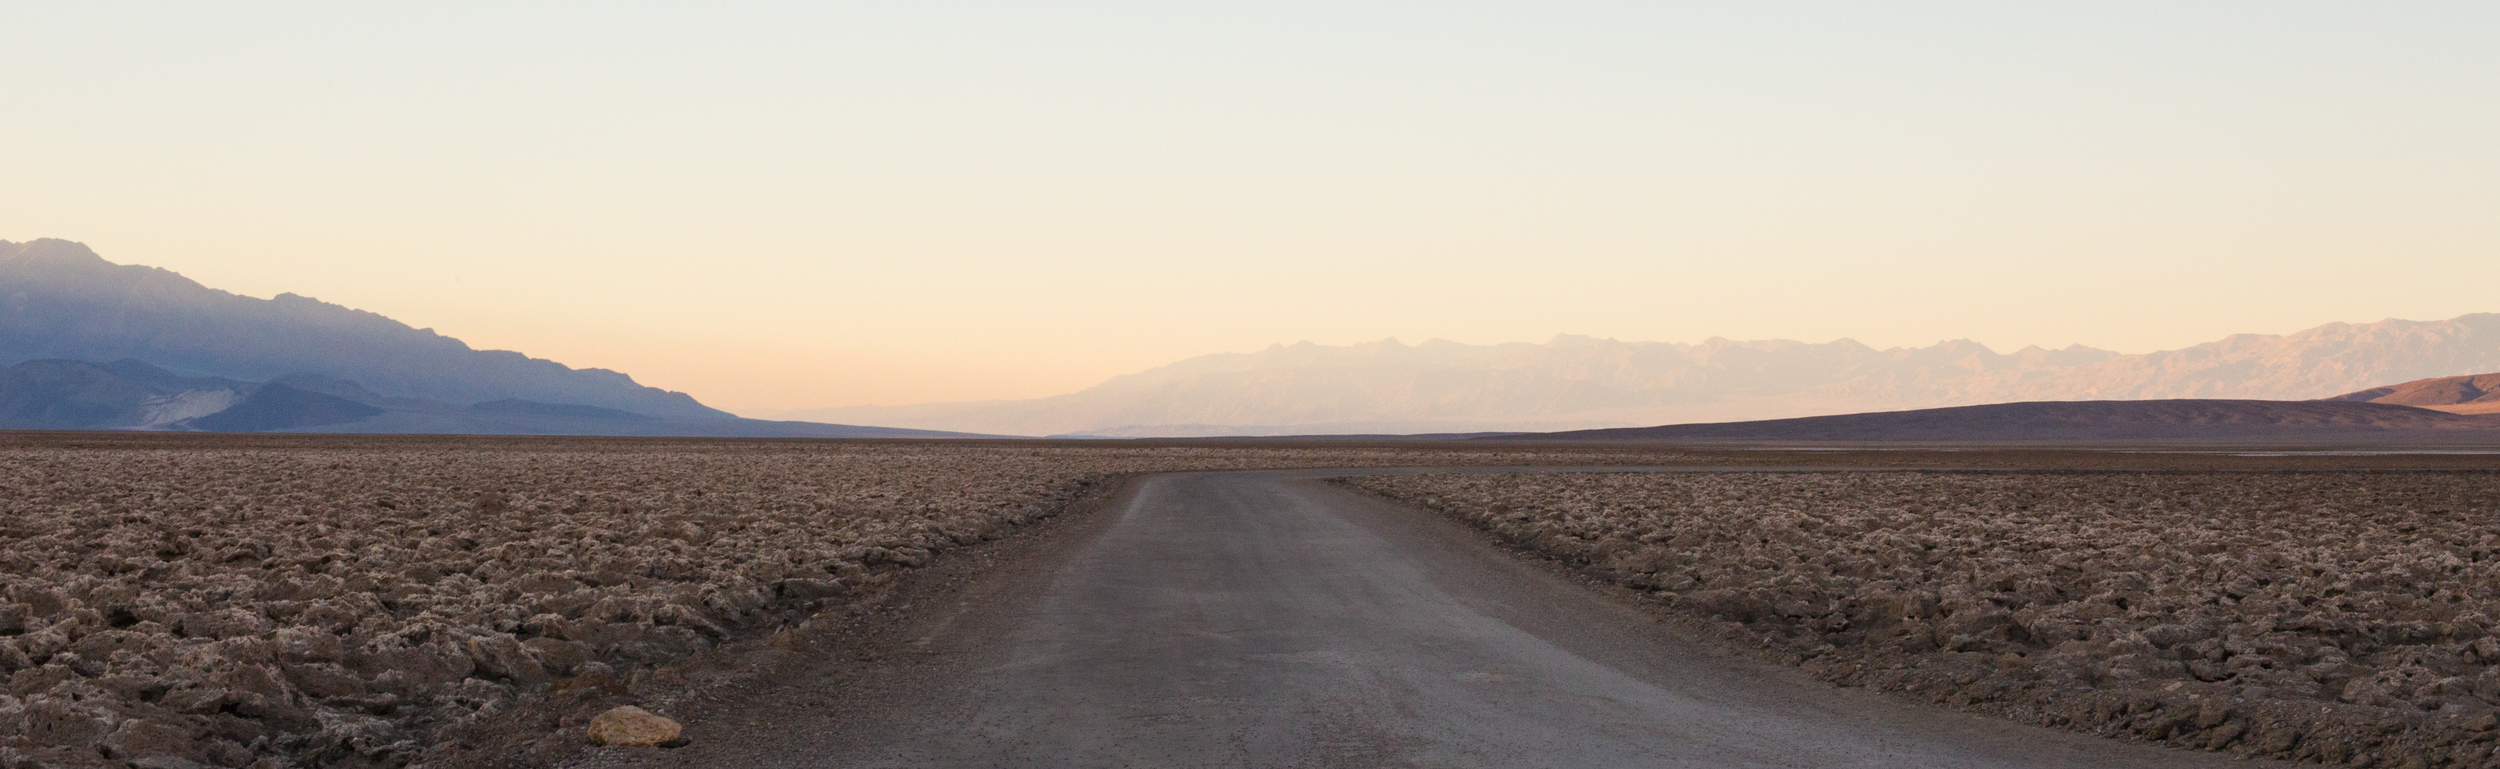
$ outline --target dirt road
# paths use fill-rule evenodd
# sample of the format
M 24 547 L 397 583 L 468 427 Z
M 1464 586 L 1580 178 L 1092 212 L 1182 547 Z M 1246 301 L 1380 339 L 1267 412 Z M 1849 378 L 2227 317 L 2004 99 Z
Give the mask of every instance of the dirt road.
M 1179 473 L 1145 478 L 1108 508 L 1062 526 L 1004 565 L 909 611 L 888 652 L 872 660 L 832 660 L 689 724 L 693 745 L 673 750 L 599 749 L 583 765 L 674 767 L 907 767 L 940 766 L 1121 767 L 2187 767 L 2252 765 L 2223 756 L 2143 746 L 1941 711 L 1820 683 L 1798 672 L 1689 640 L 1636 607 L 1495 550 L 1462 525 L 1311 481 L 1344 472 Z

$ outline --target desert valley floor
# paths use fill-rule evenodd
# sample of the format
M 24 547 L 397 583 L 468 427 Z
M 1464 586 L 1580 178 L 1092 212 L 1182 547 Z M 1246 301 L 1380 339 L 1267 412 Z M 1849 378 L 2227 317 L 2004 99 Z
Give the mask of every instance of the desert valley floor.
M 2234 755 L 2374 766 L 2488 766 L 2500 741 L 2499 455 L 2248 451 L 2147 452 L 2046 448 L 1803 451 L 1465 443 L 961 442 L 19 434 L 0 440 L 0 765 L 26 766 L 1256 765 L 1728 765 L 2193 766 Z M 682 720 L 690 744 L 676 749 L 587 747 L 584 719 L 626 703 Z

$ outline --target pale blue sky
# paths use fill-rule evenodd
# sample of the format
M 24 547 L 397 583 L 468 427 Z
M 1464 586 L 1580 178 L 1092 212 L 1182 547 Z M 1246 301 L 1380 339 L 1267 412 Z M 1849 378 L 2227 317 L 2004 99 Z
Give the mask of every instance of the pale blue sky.
M 1780 337 L 1908 346 L 1967 336 L 2000 348 L 2078 343 L 2135 352 L 2334 322 L 2500 310 L 2500 3 L 2223 2 L 1961 3 L 1148 3 L 472 4 L 0 3 L 0 239 L 66 238 L 248 295 L 297 292 L 570 364 L 615 368 L 736 410 L 1047 395 L 1185 356 L 1301 340 L 1536 341 L 1564 332 L 1653 341 Z

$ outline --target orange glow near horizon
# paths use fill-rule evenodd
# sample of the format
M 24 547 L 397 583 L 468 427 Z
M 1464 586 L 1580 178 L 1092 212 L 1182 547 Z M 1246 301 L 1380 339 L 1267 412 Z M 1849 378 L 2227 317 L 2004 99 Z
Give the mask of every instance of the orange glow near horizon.
M 294 292 L 579 367 L 604 367 L 740 411 L 1052 395 L 1188 356 L 1301 341 L 1541 341 L 1563 332 L 1644 341 L 1849 337 L 1883 348 L 1970 337 L 2000 350 L 2076 343 L 2133 353 L 2316 325 L 2500 311 L 2500 225 L 2500 5 L 2331 3 L 1835 6 L 1471 2 L 1431 8 L 1386 5 L 882 3 L 770 10 L 618 5 L 587 12 L 496 6 L 20 9 L 0 63 L 0 89 L 15 117 L 0 125 L 0 239 L 64 238 L 247 296 Z

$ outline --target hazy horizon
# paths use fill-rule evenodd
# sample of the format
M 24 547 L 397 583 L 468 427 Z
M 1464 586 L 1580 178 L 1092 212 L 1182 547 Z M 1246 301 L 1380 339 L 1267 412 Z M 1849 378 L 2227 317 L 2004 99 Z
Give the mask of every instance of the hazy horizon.
M 0 125 L 0 239 L 62 238 L 250 297 L 292 292 L 574 366 L 614 369 L 738 413 L 1051 396 L 1199 355 L 1310 341 L 1542 342 L 1560 333 L 1643 342 L 1849 338 L 1879 349 L 1968 337 L 1997 351 L 2078 344 L 2127 354 L 2176 349 L 2239 333 L 2283 334 L 2331 322 L 2446 318 L 2498 309 L 2484 288 L 2500 278 L 2500 142 L 2500 5 L 2324 3 L 1856 6 L 1479 2 L 1444 6 L 927 3 L 721 9 L 659 6 L 13 5 L 0 85 L 17 118 Z
M 1486 342 L 1468 342 L 1437 337 L 1410 341 L 1394 337 L 1325 344 L 1306 339 L 1274 343 L 1251 349 L 1213 350 L 1107 375 L 1102 380 L 1035 397 L 1063 395 L 1095 387 L 1120 378 L 1210 358 L 1251 355 L 1287 348 L 1306 346 L 1340 350 L 1383 344 L 1395 344 L 1414 349 L 1435 343 L 1448 343 L 1473 348 L 1491 348 L 1515 345 L 1548 346 L 1568 337 L 1634 345 L 1679 345 L 1696 347 L 1716 342 L 1737 344 L 1792 343 L 1816 346 L 1853 342 L 1877 351 L 1892 352 L 1930 348 L 1958 342 L 1976 344 L 1996 355 L 2013 355 L 2032 348 L 2051 352 L 2078 349 L 2126 355 L 2143 355 L 2174 352 L 2238 335 L 2280 336 L 2338 323 L 2360 326 L 2386 322 L 2437 322 L 2448 318 L 2391 318 L 2330 320 L 2280 332 L 2237 332 L 2174 347 L 2142 350 L 2111 350 L 2078 343 L 2056 347 L 2034 344 L 2006 347 L 1991 345 L 1966 336 L 1932 340 L 1925 343 L 1873 345 L 1848 336 L 1819 340 L 1773 338 L 1737 339 L 1716 335 L 1700 339 L 1676 340 L 1625 339 L 1563 332 L 1536 339 L 1520 339 Z M 1025 400 L 1021 397 L 884 403 L 865 403 L 831 407 L 752 408 L 738 413 L 753 418 L 802 418 L 807 412 L 827 412 L 855 406 L 876 407 L 946 404 L 998 400 Z

